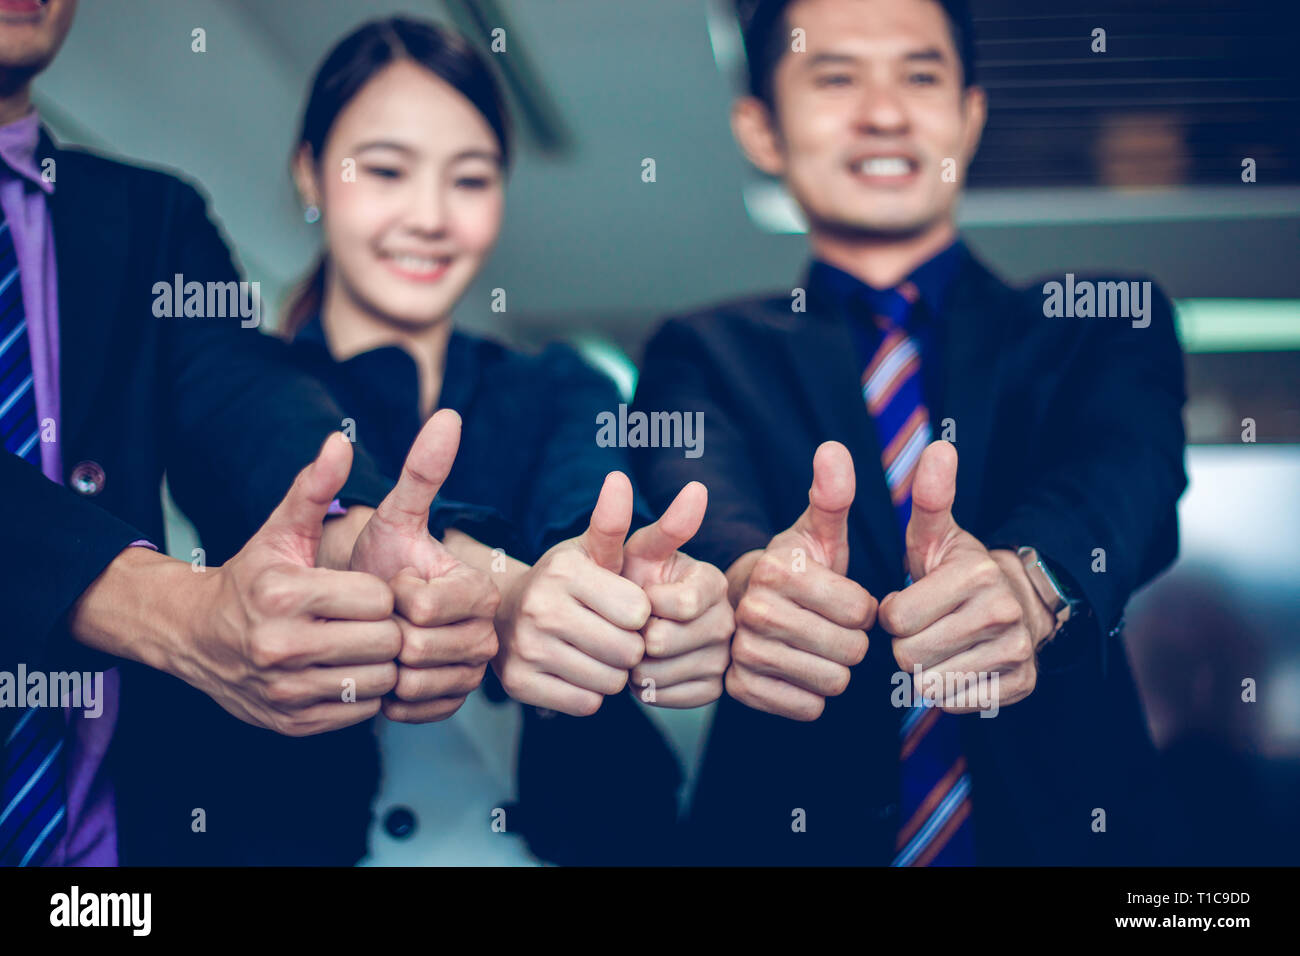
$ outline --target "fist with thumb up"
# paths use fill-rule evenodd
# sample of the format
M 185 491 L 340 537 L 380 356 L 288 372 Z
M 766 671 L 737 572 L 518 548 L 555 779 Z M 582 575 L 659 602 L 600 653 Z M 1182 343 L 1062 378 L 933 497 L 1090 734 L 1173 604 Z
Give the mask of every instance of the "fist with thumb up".
M 912 584 L 883 598 L 879 608 L 879 623 L 892 637 L 893 653 L 900 668 L 913 676 L 919 668 L 928 686 L 966 688 L 969 674 L 982 682 L 997 674 L 998 704 L 1014 703 L 1031 693 L 1036 683 L 1036 646 L 1051 633 L 1055 621 L 1035 592 L 1015 552 L 989 549 L 957 524 L 952 515 L 958 461 L 955 447 L 947 441 L 934 441 L 922 453 L 911 488 L 912 510 L 906 533 L 906 560 Z M 960 694 L 937 702 L 950 714 L 979 711 L 979 703 Z
M 395 687 L 402 633 L 393 618 L 394 594 L 386 582 L 368 573 L 318 567 L 317 556 L 327 511 L 347 479 L 352 460 L 352 445 L 337 433 L 327 439 L 314 462 L 305 468 L 259 531 L 225 564 L 193 579 L 202 587 L 186 618 L 193 623 L 193 634 L 180 635 L 179 647 L 162 668 L 192 684 L 240 720 L 290 736 L 316 734 L 364 721 L 379 712 L 382 697 Z
M 599 710 L 605 696 L 619 693 L 626 685 L 630 670 L 640 662 L 645 651 L 641 632 L 651 615 L 651 604 L 641 587 L 623 577 L 624 545 L 633 517 L 633 491 L 629 479 L 619 471 L 608 474 L 586 529 L 580 536 L 556 544 L 504 591 L 497 617 L 499 651 L 492 664 L 506 692 L 520 702 L 574 716 L 589 716 Z
M 693 558 L 680 550 L 699 530 L 707 508 L 708 490 L 698 481 L 686 485 L 657 521 L 639 530 L 626 542 L 622 576 L 642 587 L 651 604 L 652 615 L 644 628 L 645 656 L 630 676 L 642 702 L 662 707 L 685 708 L 701 706 L 719 698 L 723 691 L 723 677 L 730 661 L 729 648 L 734 628 L 733 610 L 727 598 L 728 585 L 724 574 L 713 565 Z
M 826 697 L 842 694 L 849 684 L 850 668 L 864 660 L 868 643 L 865 631 L 875 623 L 876 601 L 863 587 L 846 576 L 849 561 L 847 518 L 856 493 L 852 457 L 843 445 L 829 441 L 818 448 L 813 463 L 814 472 L 808 507 L 790 528 L 774 537 L 764 550 L 751 552 L 737 560 L 727 572 L 736 606 L 736 631 L 732 646 L 732 663 L 726 674 L 726 690 L 732 697 L 755 709 L 803 721 L 815 720 L 824 710 Z

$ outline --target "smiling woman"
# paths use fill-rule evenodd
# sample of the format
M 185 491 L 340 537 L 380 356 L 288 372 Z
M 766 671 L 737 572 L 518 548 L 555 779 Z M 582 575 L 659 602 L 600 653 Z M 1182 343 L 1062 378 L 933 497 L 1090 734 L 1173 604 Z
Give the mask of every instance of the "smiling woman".
M 438 340 L 449 311 L 489 253 L 499 231 L 504 199 L 504 173 L 509 161 L 509 138 L 503 102 L 487 65 L 457 35 L 401 19 L 368 23 L 337 45 L 319 69 L 306 107 L 293 164 L 294 179 L 305 204 L 320 209 L 327 251 L 288 309 L 284 330 L 291 338 L 322 305 L 328 289 L 336 305 L 321 316 L 332 333 L 336 357 L 344 357 L 393 339 L 394 333 Z

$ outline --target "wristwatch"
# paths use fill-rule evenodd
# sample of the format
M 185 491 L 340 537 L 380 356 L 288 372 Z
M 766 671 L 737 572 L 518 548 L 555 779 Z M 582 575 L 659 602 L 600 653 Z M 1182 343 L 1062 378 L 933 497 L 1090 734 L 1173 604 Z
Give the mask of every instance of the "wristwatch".
M 1048 641 L 1072 618 L 1080 615 L 1084 611 L 1084 601 L 1071 591 L 1040 556 L 1035 548 L 1028 546 L 1021 546 L 1016 551 L 1023 564 L 1028 577 L 1037 594 L 1055 617 L 1057 622 L 1057 629 L 1048 637 Z

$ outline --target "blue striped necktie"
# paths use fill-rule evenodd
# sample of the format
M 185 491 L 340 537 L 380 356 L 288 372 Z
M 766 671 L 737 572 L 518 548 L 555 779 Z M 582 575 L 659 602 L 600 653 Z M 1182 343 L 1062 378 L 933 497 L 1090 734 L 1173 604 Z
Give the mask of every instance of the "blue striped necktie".
M 970 783 L 954 717 L 933 706 L 910 708 L 902 723 L 900 749 L 902 787 L 901 826 L 896 840 L 894 866 L 974 865 L 974 849 Z M 921 355 L 916 341 L 907 334 L 907 323 L 919 294 L 914 284 L 905 281 L 899 288 L 872 293 L 869 308 L 878 344 L 861 379 L 863 395 L 882 450 L 882 463 L 901 532 L 904 536 L 911 513 L 911 486 L 920 457 L 932 434 L 921 386 Z
M 56 706 L 24 709 L 3 745 L 3 775 L 0 779 L 0 865 L 15 866 L 38 865 L 45 861 L 64 833 L 66 803 L 63 749 L 65 722 L 62 710 Z M 33 370 L 15 248 L 7 220 L 0 223 L 0 325 L 0 431 L 6 453 L 13 454 L 40 468 L 40 431 L 36 409 Z

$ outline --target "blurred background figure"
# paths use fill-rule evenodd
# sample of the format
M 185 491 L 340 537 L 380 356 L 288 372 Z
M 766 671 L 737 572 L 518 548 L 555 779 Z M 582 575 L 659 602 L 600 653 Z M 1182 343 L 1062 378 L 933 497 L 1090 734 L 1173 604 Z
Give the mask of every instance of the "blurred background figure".
M 1117 113 L 1103 116 L 1093 146 L 1099 184 L 1108 187 L 1139 187 L 1177 186 L 1186 183 L 1190 164 L 1185 124 L 1176 114 L 1165 112 L 1138 113 L 1129 114 Z
M 1300 90 L 1294 5 L 1282 0 L 1133 0 L 1105 15 L 1059 0 L 973 0 L 983 84 L 990 94 L 990 118 L 959 220 L 968 243 L 1010 282 L 1057 279 L 1067 272 L 1148 273 L 1176 302 L 1188 371 L 1189 489 L 1181 502 L 1182 558 L 1130 605 L 1127 641 L 1155 739 L 1185 801 L 1188 863 L 1294 863 L 1300 859 L 1300 828 L 1292 808 L 1300 783 L 1300 484 L 1300 129 L 1294 121 Z M 456 308 L 456 324 L 529 347 L 558 337 L 574 341 L 630 395 L 642 344 L 661 317 L 698 303 L 796 284 L 806 262 L 800 223 L 788 196 L 745 164 L 730 135 L 727 110 L 745 72 L 735 0 L 623 3 L 591 0 L 374 0 L 361 9 L 347 0 L 124 0 L 84 4 L 64 55 L 37 84 L 35 102 L 61 140 L 177 167 L 204 185 L 248 276 L 279 302 L 316 255 L 314 228 L 304 222 L 284 163 L 311 72 L 332 43 L 367 18 L 404 12 L 450 23 L 491 54 L 518 120 L 519 146 L 508 194 L 511 212 L 495 254 Z M 459 715 L 440 725 L 385 728 L 388 777 L 378 805 L 371 859 L 380 863 L 488 863 L 491 810 L 511 798 L 519 708 L 490 709 L 474 694 Z M 686 800 L 709 711 L 653 712 L 687 767 Z M 188 556 L 191 543 L 182 516 L 174 515 L 171 551 Z M 507 315 L 491 308 L 497 289 L 504 290 Z

